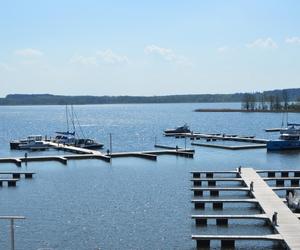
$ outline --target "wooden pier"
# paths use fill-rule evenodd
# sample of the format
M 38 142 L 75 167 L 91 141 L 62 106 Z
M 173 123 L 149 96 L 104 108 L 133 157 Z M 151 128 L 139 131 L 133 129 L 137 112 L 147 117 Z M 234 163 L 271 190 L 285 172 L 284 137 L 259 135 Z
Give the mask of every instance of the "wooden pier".
M 167 146 L 161 145 L 156 145 L 156 147 L 164 148 L 164 150 L 139 151 L 133 152 L 111 152 L 107 154 L 103 154 L 102 152 L 94 150 L 80 148 L 72 146 L 50 142 L 45 141 L 44 143 L 48 143 L 49 146 L 54 148 L 58 150 L 62 150 L 75 153 L 76 154 L 62 155 L 33 156 L 21 157 L 12 157 L 0 158 L 0 163 L 13 163 L 20 167 L 22 163 L 34 162 L 49 161 L 56 161 L 66 165 L 69 160 L 92 159 L 97 159 L 102 160 L 106 162 L 111 162 L 111 158 L 130 157 L 136 157 L 155 161 L 159 155 L 171 155 L 183 157 L 188 158 L 193 158 L 195 151 L 194 149 L 185 149 Z
M 274 230 L 275 234 L 269 235 L 192 235 L 192 239 L 197 241 L 197 248 L 209 248 L 211 240 L 216 240 L 221 242 L 221 247 L 235 247 L 235 241 L 242 240 L 268 240 L 280 242 L 288 249 L 300 249 L 300 236 L 299 238 L 300 226 L 299 215 L 294 213 L 284 204 L 283 199 L 278 196 L 275 191 L 285 190 L 288 191 L 299 189 L 299 183 L 300 177 L 298 176 L 299 170 L 290 170 L 286 171 L 278 170 L 261 170 L 256 171 L 252 168 L 241 168 L 241 172 L 235 171 L 192 171 L 193 180 L 200 182 L 214 179 L 217 181 L 227 179 L 231 181 L 235 179 L 244 183 L 245 187 L 200 187 L 196 185 L 191 189 L 195 196 L 204 196 L 204 191 L 208 191 L 211 196 L 218 196 L 220 191 L 231 191 L 235 192 L 240 191 L 247 192 L 250 198 L 240 199 L 214 199 L 210 198 L 194 199 L 191 202 L 195 204 L 195 209 L 205 209 L 205 204 L 212 203 L 214 209 L 222 209 L 224 203 L 250 203 L 257 205 L 262 214 L 248 215 L 194 215 L 190 216 L 195 220 L 197 226 L 207 226 L 207 221 L 212 219 L 216 221 L 217 226 L 223 225 L 228 226 L 228 221 L 237 219 L 254 220 L 262 220 L 267 222 Z M 294 187 L 271 187 L 266 183 L 271 180 L 276 181 L 297 181 Z M 277 212 L 277 225 L 272 223 L 273 212 Z M 235 175 L 235 178 L 229 177 L 220 178 L 219 176 L 214 178 L 215 175 Z M 259 175 L 269 175 L 271 172 L 272 177 L 264 177 Z M 276 172 L 283 176 L 274 177 Z M 289 173 L 294 173 L 293 176 L 288 177 Z M 250 184 L 253 182 L 253 190 Z

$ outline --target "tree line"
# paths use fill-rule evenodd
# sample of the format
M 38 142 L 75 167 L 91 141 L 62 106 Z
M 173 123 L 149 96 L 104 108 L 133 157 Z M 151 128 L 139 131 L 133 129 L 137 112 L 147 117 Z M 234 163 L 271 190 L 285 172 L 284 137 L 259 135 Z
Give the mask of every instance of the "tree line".
M 259 110 L 264 111 L 278 111 L 276 112 L 285 111 L 300 111 L 300 95 L 296 100 L 290 98 L 289 93 L 286 89 L 281 91 L 277 91 L 271 94 L 267 92 L 257 93 L 245 93 L 243 96 L 241 104 L 242 109 L 249 111 Z

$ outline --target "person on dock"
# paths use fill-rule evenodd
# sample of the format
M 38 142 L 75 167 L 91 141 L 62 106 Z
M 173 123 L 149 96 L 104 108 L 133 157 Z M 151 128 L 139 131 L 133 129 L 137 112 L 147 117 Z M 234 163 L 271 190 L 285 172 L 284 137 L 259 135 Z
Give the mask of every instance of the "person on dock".
M 254 192 L 254 183 L 255 182 L 251 181 L 250 186 L 250 191 L 253 192 Z
M 277 222 L 278 218 L 278 213 L 276 212 L 275 211 L 272 217 L 272 222 L 274 226 L 278 226 Z
M 238 169 L 238 173 L 241 174 L 241 166 L 239 166 Z

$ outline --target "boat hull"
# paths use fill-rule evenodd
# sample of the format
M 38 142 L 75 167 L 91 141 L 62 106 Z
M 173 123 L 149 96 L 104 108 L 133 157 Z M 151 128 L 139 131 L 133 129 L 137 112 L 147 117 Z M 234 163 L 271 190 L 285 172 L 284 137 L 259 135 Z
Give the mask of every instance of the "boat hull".
M 279 140 L 274 140 L 272 141 L 268 141 L 267 144 L 267 150 L 270 151 L 290 150 L 295 149 L 300 149 L 300 141 L 298 140 Z

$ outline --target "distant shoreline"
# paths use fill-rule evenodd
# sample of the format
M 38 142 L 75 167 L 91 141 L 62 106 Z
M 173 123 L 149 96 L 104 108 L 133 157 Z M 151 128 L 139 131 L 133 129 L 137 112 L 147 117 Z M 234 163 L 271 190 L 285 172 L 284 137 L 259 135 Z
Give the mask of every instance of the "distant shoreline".
M 253 110 L 235 109 L 229 109 L 225 108 L 227 109 L 196 109 L 193 111 L 198 112 L 235 112 L 252 113 L 282 113 L 286 111 L 276 110 Z M 290 110 L 287 112 L 292 113 L 300 113 L 300 110 Z

